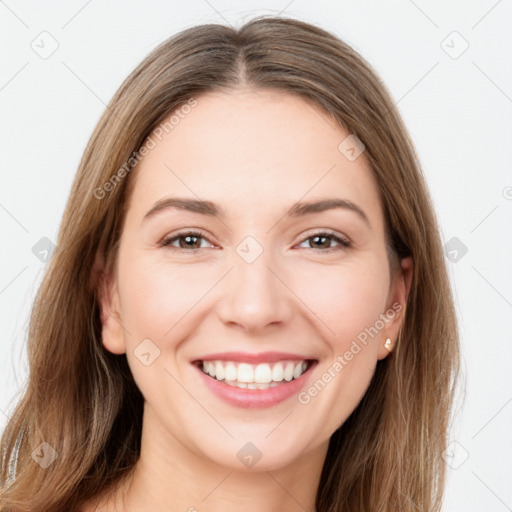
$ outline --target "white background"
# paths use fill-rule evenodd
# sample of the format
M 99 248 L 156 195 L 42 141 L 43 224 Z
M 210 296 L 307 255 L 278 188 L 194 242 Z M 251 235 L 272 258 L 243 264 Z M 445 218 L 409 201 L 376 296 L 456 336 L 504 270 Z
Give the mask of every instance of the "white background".
M 156 45 L 181 29 L 205 22 L 229 23 L 238 26 L 259 13 L 279 14 L 309 21 L 337 34 L 359 51 L 374 67 L 390 89 L 407 124 L 421 158 L 440 221 L 444 243 L 456 236 L 469 250 L 455 262 L 448 260 L 461 328 L 465 396 L 460 392 L 458 411 L 451 434 L 456 451 L 447 455 L 451 465 L 444 510 L 448 512 L 497 512 L 512 510 L 512 376 L 512 338 L 507 319 L 512 317 L 512 174 L 511 170 L 512 132 L 512 3 L 506 0 L 458 1 L 391 0 L 383 2 L 318 0 L 251 1 L 215 0 L 125 2 L 74 0 L 66 2 L 19 2 L 0 0 L 0 231 L 1 241 L 0 292 L 0 429 L 27 374 L 25 343 L 30 306 L 45 268 L 31 249 L 44 236 L 55 242 L 62 213 L 79 160 L 95 124 L 120 83 Z M 30 46 L 50 48 L 51 38 L 40 33 L 46 30 L 58 44 L 58 49 L 45 60 Z

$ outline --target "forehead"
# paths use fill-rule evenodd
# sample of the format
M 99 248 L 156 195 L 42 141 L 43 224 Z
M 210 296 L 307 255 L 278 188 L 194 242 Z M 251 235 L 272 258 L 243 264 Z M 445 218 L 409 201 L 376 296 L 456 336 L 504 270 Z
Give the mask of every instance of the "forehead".
M 330 197 L 342 197 L 365 206 L 368 216 L 381 217 L 378 189 L 364 153 L 354 160 L 349 160 L 338 147 L 350 134 L 334 122 L 327 113 L 315 104 L 296 95 L 274 90 L 240 90 L 231 92 L 211 92 L 198 96 L 196 106 L 171 113 L 151 135 L 151 149 L 136 167 L 133 197 L 137 205 L 143 203 L 145 207 L 166 195 L 193 197 L 219 202 L 226 211 L 237 215 L 255 208 L 262 214 L 264 209 L 279 211 L 297 201 Z

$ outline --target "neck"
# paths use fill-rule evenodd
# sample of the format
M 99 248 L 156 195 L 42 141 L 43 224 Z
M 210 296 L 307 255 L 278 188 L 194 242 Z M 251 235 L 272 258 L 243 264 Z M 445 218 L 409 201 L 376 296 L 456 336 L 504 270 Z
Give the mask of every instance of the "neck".
M 120 510 L 127 512 L 137 512 L 147 510 L 158 512 L 198 512 L 205 510 L 212 512 L 225 512 L 229 510 L 246 510 L 252 512 L 315 512 L 315 500 L 328 443 L 323 444 L 304 453 L 285 466 L 268 467 L 258 463 L 249 469 L 239 469 L 242 464 L 222 465 L 209 459 L 207 455 L 195 452 L 171 434 L 158 423 L 151 410 L 146 407 L 144 421 L 140 458 L 123 491 L 123 498 L 117 501 L 122 504 Z

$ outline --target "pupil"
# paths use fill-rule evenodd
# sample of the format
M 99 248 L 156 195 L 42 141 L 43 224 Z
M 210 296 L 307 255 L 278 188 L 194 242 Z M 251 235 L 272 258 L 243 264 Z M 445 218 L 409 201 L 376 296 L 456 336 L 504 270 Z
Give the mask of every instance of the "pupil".
M 315 237 L 314 235 L 314 239 L 315 243 L 316 244 L 318 240 L 322 240 L 327 241 L 328 239 L 328 237 L 316 235 Z M 325 242 L 324 244 L 319 244 L 325 246 Z
M 185 243 L 187 247 L 195 246 L 193 240 L 199 238 L 195 236 L 186 236 L 185 239 Z

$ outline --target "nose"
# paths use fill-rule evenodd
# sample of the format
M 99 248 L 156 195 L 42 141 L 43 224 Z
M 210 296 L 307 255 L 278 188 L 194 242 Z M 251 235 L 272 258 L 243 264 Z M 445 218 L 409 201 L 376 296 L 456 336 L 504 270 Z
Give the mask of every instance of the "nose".
M 235 326 L 243 330 L 245 334 L 261 332 L 285 324 L 291 319 L 293 312 L 293 294 L 288 285 L 286 273 L 276 259 L 270 257 L 270 251 L 264 251 L 254 262 L 249 262 L 237 253 L 233 254 L 232 269 L 223 281 L 222 297 L 217 304 L 218 316 L 224 324 Z

